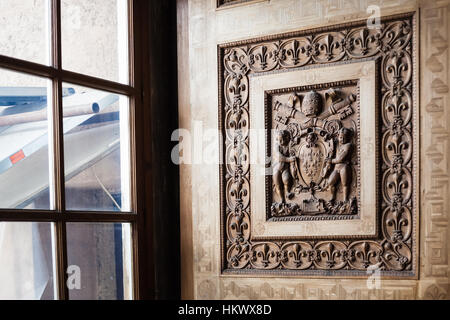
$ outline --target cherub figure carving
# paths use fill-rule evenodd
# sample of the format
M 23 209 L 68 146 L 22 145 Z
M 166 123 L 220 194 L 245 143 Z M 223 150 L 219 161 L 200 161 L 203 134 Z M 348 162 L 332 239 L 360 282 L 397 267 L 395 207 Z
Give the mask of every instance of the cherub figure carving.
M 332 196 L 331 200 L 334 201 L 336 197 L 336 191 L 339 180 L 342 184 L 343 188 L 343 198 L 344 202 L 348 201 L 349 192 L 349 188 L 351 183 L 351 155 L 353 150 L 353 146 L 350 140 L 351 138 L 351 130 L 344 127 L 339 130 L 338 140 L 339 144 L 336 150 L 336 155 L 334 159 L 328 158 L 326 167 L 325 171 L 328 171 L 333 164 L 334 166 L 333 170 L 328 179 L 327 184 L 331 191 Z
M 275 167 L 274 165 L 273 179 L 276 191 L 280 197 L 282 203 L 286 203 L 286 199 L 291 199 L 295 195 L 290 192 L 293 181 L 293 177 L 295 177 L 295 163 L 296 159 L 295 156 L 291 155 L 289 146 L 290 140 L 290 132 L 287 130 L 281 130 L 277 132 L 277 150 L 278 150 Z

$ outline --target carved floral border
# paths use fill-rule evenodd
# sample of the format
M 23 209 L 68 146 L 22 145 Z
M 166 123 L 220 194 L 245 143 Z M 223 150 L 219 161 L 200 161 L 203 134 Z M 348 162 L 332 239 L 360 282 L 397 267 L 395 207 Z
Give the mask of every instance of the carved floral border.
M 382 19 L 380 29 L 368 29 L 364 21 L 225 44 L 218 46 L 219 72 L 219 126 L 225 136 L 220 146 L 222 164 L 220 168 L 221 210 L 221 262 L 223 274 L 258 274 L 340 276 L 367 276 L 368 270 L 379 269 L 382 276 L 415 278 L 417 274 L 417 246 L 416 242 L 417 206 L 417 162 L 416 69 L 416 25 L 414 13 L 409 13 Z M 379 91 L 376 96 L 381 96 L 377 148 L 380 165 L 380 230 L 378 239 L 316 239 L 300 241 L 277 240 L 269 241 L 255 241 L 251 240 L 249 134 L 249 74 L 259 73 L 340 62 L 352 62 L 368 58 L 381 58 L 380 67 Z

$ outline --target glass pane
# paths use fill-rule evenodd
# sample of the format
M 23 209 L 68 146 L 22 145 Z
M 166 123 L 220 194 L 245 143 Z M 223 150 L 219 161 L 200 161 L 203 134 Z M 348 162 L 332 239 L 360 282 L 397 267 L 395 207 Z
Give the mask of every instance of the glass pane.
M 62 61 L 64 69 L 123 83 L 128 83 L 128 26 L 127 0 L 62 0 L 61 4 L 62 24 Z
M 47 103 L 51 88 L 49 81 L 45 79 L 0 69 L 0 208 L 51 209 L 49 191 L 50 171 L 49 153 L 48 149 L 49 141 L 48 133 L 49 129 L 48 112 L 52 108 L 47 108 Z
M 47 300 L 55 298 L 55 281 L 54 254 L 52 243 L 53 227 L 51 223 L 11 222 L 0 222 L 0 300 Z
M 68 263 L 68 278 L 69 298 L 73 300 L 83 299 L 90 300 L 111 300 L 132 299 L 131 245 L 130 224 L 112 223 L 67 223 Z
M 0 54 L 43 64 L 49 64 L 48 54 L 49 52 L 49 37 L 50 31 L 47 17 L 49 10 L 48 0 L 29 0 L 25 1 L 9 0 L 0 0 Z
M 63 99 L 63 111 L 65 171 L 66 206 L 67 210 L 120 211 L 130 211 L 130 172 L 129 131 L 129 117 L 128 98 L 117 94 L 81 87 L 69 86 L 74 88 L 75 93 Z

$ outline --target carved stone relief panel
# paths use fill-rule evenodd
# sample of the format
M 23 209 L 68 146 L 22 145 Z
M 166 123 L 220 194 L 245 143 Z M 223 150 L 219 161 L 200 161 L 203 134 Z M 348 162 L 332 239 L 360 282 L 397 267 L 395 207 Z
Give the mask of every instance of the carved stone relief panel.
M 220 167 L 221 191 L 221 257 L 223 274 L 254 274 L 338 276 L 365 276 L 368 270 L 378 269 L 384 277 L 417 277 L 416 211 L 417 203 L 417 164 L 414 155 L 416 147 L 416 125 L 415 28 L 415 17 L 410 13 L 383 19 L 380 28 L 367 28 L 366 21 L 219 45 L 219 126 L 223 131 L 224 140 L 221 149 L 223 163 Z M 254 139 L 250 130 L 258 126 L 261 118 L 266 130 L 264 153 L 272 162 L 263 166 L 271 172 L 260 179 L 254 163 Z M 350 74 L 354 68 L 362 75 L 334 79 L 334 74 Z M 361 96 L 363 92 L 374 97 L 369 101 Z M 307 69 L 314 69 L 311 76 L 301 73 Z M 367 171 L 375 174 L 364 180 Z M 330 231 L 319 229 L 326 224 Z
M 373 238 L 378 234 L 377 219 L 379 212 L 378 198 L 379 182 L 377 175 L 377 153 L 373 147 L 378 133 L 376 117 L 378 108 L 376 102 L 378 58 L 363 61 L 325 65 L 318 68 L 301 68 L 287 72 L 274 72 L 249 75 L 250 94 L 249 101 L 249 112 L 252 134 L 263 130 L 265 143 L 261 143 L 261 135 L 249 140 L 250 174 L 250 200 L 251 240 L 296 239 L 341 238 L 366 239 Z M 290 142 L 283 141 L 287 136 Z
M 266 119 L 266 127 L 270 132 L 268 156 L 271 160 L 272 172 L 266 175 L 266 182 L 271 190 L 266 200 L 268 207 L 268 218 L 274 220 L 288 216 L 300 219 L 320 216 L 325 218 L 337 215 L 352 217 L 358 215 L 359 189 L 359 126 L 358 82 L 349 80 L 335 83 L 281 89 L 266 91 L 266 108 L 270 118 Z

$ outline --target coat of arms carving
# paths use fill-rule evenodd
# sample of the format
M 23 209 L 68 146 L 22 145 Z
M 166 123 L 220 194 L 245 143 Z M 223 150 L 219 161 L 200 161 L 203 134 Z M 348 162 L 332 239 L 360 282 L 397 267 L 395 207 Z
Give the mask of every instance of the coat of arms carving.
M 272 168 L 272 175 L 267 182 L 272 184 L 272 189 L 269 218 L 275 219 L 287 216 L 296 217 L 300 219 L 315 216 L 331 217 L 337 215 L 345 215 L 350 218 L 358 214 L 358 188 L 359 166 L 358 161 L 359 115 L 358 82 L 350 81 L 276 90 L 266 92 L 268 105 L 266 107 L 271 109 L 271 118 L 266 120 L 267 129 L 271 129 L 271 148 L 270 153 Z

